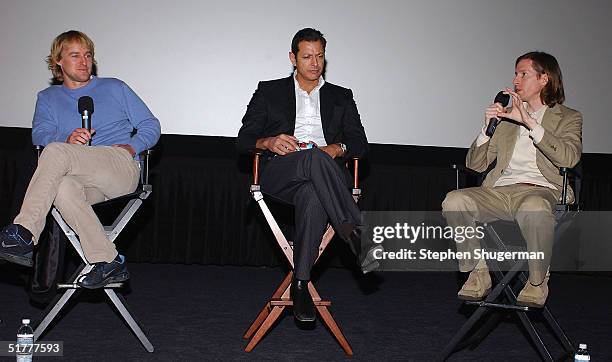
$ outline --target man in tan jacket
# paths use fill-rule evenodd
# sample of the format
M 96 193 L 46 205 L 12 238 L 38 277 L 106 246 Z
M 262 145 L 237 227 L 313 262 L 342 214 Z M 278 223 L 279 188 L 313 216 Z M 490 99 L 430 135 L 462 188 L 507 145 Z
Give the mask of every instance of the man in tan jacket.
M 519 304 L 542 308 L 547 298 L 550 260 L 552 249 L 555 219 L 553 213 L 560 198 L 562 187 L 562 177 L 559 172 L 559 167 L 574 167 L 580 159 L 582 150 L 582 117 L 580 113 L 562 105 L 565 99 L 560 68 L 556 59 L 551 55 L 541 52 L 530 52 L 519 57 L 515 64 L 514 90 L 506 88 L 504 92 L 511 96 L 513 106 L 507 109 L 498 103 L 491 104 L 485 111 L 484 127 L 470 148 L 466 158 L 466 166 L 478 172 L 485 171 L 492 162 L 497 160 L 496 165 L 487 175 L 481 187 L 463 189 L 449 192 L 442 204 L 444 214 L 450 226 L 467 226 L 497 220 L 516 220 L 530 252 L 544 252 L 544 259 L 532 259 L 528 260 L 529 280 L 517 298 Z M 480 300 L 491 290 L 491 280 L 485 260 L 472 258 L 459 262 L 460 271 L 471 273 L 458 294 L 461 299 Z M 481 246 L 477 239 L 469 239 L 457 244 L 458 251 L 472 252 Z M 502 119 L 492 137 L 488 137 L 484 132 L 492 118 Z M 573 192 L 569 189 L 569 200 L 573 202 Z

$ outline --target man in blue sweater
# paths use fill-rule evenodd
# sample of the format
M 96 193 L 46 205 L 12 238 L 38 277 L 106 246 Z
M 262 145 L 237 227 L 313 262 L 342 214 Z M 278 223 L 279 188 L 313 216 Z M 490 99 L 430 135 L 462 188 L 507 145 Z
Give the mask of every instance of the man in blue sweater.
M 32 128 L 32 140 L 35 145 L 45 146 L 27 190 L 20 212 L 13 222 L 0 232 L 0 258 L 27 266 L 32 266 L 33 249 L 44 227 L 46 217 L 53 203 L 73 230 L 79 235 L 85 256 L 94 268 L 77 282 L 86 288 L 100 288 L 111 282 L 121 282 L 129 278 L 124 256 L 118 254 L 113 243 L 108 240 L 101 224 L 91 208 L 92 204 L 133 192 L 138 185 L 140 172 L 137 157 L 139 153 L 155 145 L 160 135 L 160 124 L 141 99 L 123 82 L 117 79 L 92 77 L 92 68 L 96 62 L 94 56 L 94 44 L 85 34 L 72 30 L 61 34 L 53 41 L 50 54 L 47 59 L 48 66 L 59 85 L 52 85 L 38 94 Z M 91 131 L 82 127 L 81 116 L 78 111 L 78 99 L 83 96 L 91 96 L 95 105 Z M 91 139 L 91 147 L 86 145 Z

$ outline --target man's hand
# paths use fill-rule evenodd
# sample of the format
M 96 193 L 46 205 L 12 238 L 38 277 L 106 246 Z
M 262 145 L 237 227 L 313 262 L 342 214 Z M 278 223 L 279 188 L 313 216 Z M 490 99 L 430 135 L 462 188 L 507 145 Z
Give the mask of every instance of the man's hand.
M 342 155 L 343 151 L 339 144 L 332 144 L 318 148 L 323 151 L 329 155 L 333 159 Z
M 279 155 L 285 155 L 292 152 L 296 151 L 298 147 L 298 140 L 294 136 L 285 134 L 280 134 L 276 136 L 258 139 L 256 143 L 256 148 L 262 149 L 266 149 Z
M 500 103 L 494 103 L 490 105 L 485 109 L 485 119 L 484 123 L 483 134 L 487 128 L 491 119 L 496 118 L 499 120 L 499 118 L 498 114 L 503 113 L 505 110 Z
M 523 106 L 523 102 L 519 95 L 515 92 L 506 87 L 505 92 L 511 96 L 512 100 L 512 108 L 509 113 L 506 111 L 498 113 L 498 117 L 503 117 L 511 119 L 526 126 L 530 130 L 534 128 L 537 124 L 536 120 L 530 117 L 527 111 Z
M 124 149 L 128 151 L 132 156 L 133 158 L 136 154 L 136 153 L 132 146 L 128 144 L 114 144 L 113 147 L 119 147 Z
M 69 135 L 66 141 L 67 143 L 72 144 L 77 144 L 86 145 L 89 140 L 91 139 L 93 134 L 95 134 L 95 129 L 91 128 L 91 132 L 89 131 L 85 128 L 77 128 Z

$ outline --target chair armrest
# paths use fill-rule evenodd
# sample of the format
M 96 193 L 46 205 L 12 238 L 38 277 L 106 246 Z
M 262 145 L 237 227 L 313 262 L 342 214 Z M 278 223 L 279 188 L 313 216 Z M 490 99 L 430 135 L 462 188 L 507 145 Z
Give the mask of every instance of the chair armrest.
M 457 170 L 457 172 L 462 172 L 476 176 L 484 176 L 482 175 L 486 172 L 479 172 L 469 168 L 463 165 L 453 164 L 452 163 L 451 168 Z
M 35 145 L 34 147 L 37 154 L 37 158 L 40 158 L 40 156 L 44 147 L 44 146 L 39 145 Z
M 560 174 L 565 176 L 566 175 L 572 176 L 578 178 L 582 178 L 581 172 L 575 168 L 561 167 L 560 166 L 559 171 Z
M 476 184 L 480 186 L 485 177 L 488 172 L 488 170 L 483 172 L 479 172 L 469 168 L 463 165 L 455 164 L 451 164 L 451 168 L 455 170 L 456 176 L 456 189 L 459 189 L 460 184 L 459 180 L 460 180 L 459 174 L 461 173 L 469 176 L 473 176 L 477 178 L 477 180 Z
M 253 163 L 252 167 L 253 179 L 252 185 L 259 185 L 259 167 L 260 159 L 264 151 L 265 150 L 259 149 L 255 149 L 252 151 L 253 155 Z
M 150 156 L 152 155 L 153 151 L 154 150 L 148 149 L 143 151 L 140 155 L 141 155 L 141 183 L 144 185 L 150 185 L 149 181 L 150 167 Z
M 359 189 L 359 159 L 358 157 L 354 157 L 351 159 L 353 162 L 353 189 Z
M 562 167 L 559 168 L 559 172 L 563 177 L 563 181 L 561 198 L 561 202 L 559 205 L 563 206 L 566 210 L 568 207 L 567 199 L 567 195 L 569 184 L 568 176 L 574 177 L 575 181 L 575 203 L 579 205 L 579 196 L 581 188 L 581 182 L 582 176 L 580 171 L 581 167 L 579 166 L 574 168 Z

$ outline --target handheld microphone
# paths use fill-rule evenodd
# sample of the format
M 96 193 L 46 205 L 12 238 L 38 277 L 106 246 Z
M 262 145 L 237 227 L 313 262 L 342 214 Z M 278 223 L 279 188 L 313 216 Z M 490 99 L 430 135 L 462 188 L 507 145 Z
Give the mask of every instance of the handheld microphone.
M 503 93 L 505 92 L 501 91 L 495 96 L 494 103 L 500 103 L 505 108 L 508 104 L 510 99 L 510 95 L 509 94 L 505 94 Z M 485 133 L 488 137 L 492 137 L 499 122 L 500 121 L 496 118 L 491 118 L 487 127 Z
M 91 117 L 94 112 L 94 106 L 93 99 L 89 96 L 83 96 L 78 99 L 78 110 L 82 117 L 82 128 L 86 128 L 91 133 Z M 91 146 L 91 138 L 86 145 Z

